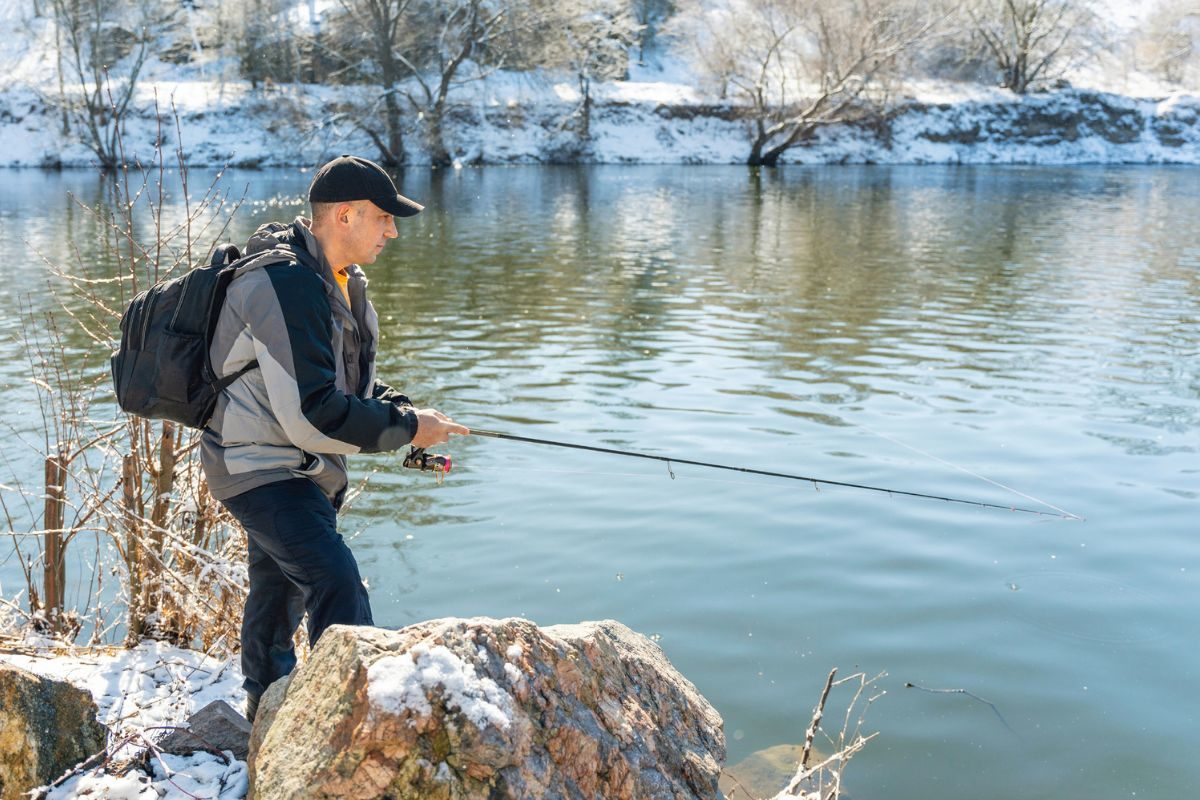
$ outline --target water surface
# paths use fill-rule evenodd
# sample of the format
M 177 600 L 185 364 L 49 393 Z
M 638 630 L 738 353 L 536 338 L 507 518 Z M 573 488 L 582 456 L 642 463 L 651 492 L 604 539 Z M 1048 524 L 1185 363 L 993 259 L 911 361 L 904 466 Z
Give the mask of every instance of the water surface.
M 360 457 L 354 465 L 371 482 L 343 522 L 371 588 L 377 621 L 394 626 L 446 615 L 526 616 L 542 625 L 613 617 L 654 638 L 725 717 L 731 764 L 755 751 L 800 740 L 828 668 L 887 673 L 865 727 L 882 733 L 853 763 L 846 780 L 854 798 L 1193 797 L 1200 785 L 1193 686 L 1200 675 L 1197 519 L 1200 495 L 1200 182 L 1190 168 L 790 168 L 672 167 L 530 167 L 406 173 L 402 191 L 428 205 L 369 271 L 385 334 L 380 373 L 415 398 L 476 427 L 1053 511 L 1042 500 L 1087 521 L 1015 513 L 477 438 L 454 443 L 455 471 L 442 486 L 400 468 L 398 457 Z M 87 252 L 91 223 L 66 196 L 99 197 L 93 175 L 10 172 L 0 190 L 0 227 L 11 246 L 69 260 L 72 243 Z M 222 182 L 247 198 L 230 231 L 239 240 L 260 222 L 297 213 L 306 174 L 231 173 Z M 19 304 L 45 305 L 37 258 L 23 257 L 0 290 L 0 333 L 16 342 Z M 32 428 L 21 348 L 11 345 L 1 365 L 10 437 Z M 931 688 L 964 688 L 996 708 L 965 695 L 906 690 L 908 682 Z M 6 588 L 16 579 L 11 559 L 0 570 Z

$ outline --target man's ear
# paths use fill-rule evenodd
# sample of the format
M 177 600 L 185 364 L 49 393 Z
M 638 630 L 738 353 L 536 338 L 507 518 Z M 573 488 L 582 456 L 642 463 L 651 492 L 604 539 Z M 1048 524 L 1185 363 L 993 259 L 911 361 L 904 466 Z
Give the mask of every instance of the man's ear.
M 349 224 L 354 216 L 355 210 L 354 206 L 350 203 L 340 203 L 335 210 L 335 220 L 340 223 L 345 224 Z

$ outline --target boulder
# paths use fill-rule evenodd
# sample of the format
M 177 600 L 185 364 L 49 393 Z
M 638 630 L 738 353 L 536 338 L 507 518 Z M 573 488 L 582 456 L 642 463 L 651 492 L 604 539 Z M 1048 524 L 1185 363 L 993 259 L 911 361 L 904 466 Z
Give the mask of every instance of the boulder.
M 658 800 L 715 799 L 725 748 L 721 717 L 650 640 L 611 620 L 541 628 L 524 619 L 435 620 L 394 631 L 363 627 L 332 626 L 286 685 L 276 682 L 263 697 L 250 743 L 251 798 L 392 798 L 398 800 L 585 798 Z
M 186 755 L 201 750 L 216 752 L 230 751 L 235 759 L 246 760 L 251 726 L 244 716 L 221 699 L 209 703 L 190 717 L 185 726 L 170 732 L 157 743 L 158 749 L 169 754 Z
M 16 800 L 32 789 L 49 783 L 67 770 L 105 748 L 106 730 L 97 720 L 97 708 L 90 694 L 66 682 L 45 678 L 0 662 L 0 800 Z

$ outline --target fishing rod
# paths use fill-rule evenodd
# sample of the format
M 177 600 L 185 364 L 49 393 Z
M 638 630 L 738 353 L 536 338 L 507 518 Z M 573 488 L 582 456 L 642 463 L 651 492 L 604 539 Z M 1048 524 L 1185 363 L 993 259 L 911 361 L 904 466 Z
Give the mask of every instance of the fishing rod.
M 1082 520 L 1078 516 L 1059 510 L 1051 511 L 999 504 L 969 499 L 903 490 L 857 483 L 817 478 L 788 473 L 708 462 L 581 444 L 523 436 L 495 431 L 472 428 L 470 434 L 476 436 L 581 450 L 655 461 L 666 463 L 672 478 L 671 465 L 678 464 L 807 482 L 814 486 L 823 485 L 879 492 L 894 496 L 903 496 L 962 504 L 986 508 L 1076 520 Z M 415 450 L 404 460 L 404 466 L 424 470 L 434 471 L 439 479 L 450 470 L 451 463 L 449 457 L 430 454 Z

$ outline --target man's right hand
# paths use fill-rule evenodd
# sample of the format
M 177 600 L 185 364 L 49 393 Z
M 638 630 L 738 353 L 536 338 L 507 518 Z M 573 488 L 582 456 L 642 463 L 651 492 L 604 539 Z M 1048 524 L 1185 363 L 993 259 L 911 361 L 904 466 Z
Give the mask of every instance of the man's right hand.
M 435 445 L 447 442 L 450 434 L 469 435 L 470 431 L 467 427 L 453 422 L 451 418 L 434 409 L 414 409 L 418 423 L 417 431 L 412 440 L 411 444 L 415 447 L 423 449 Z

